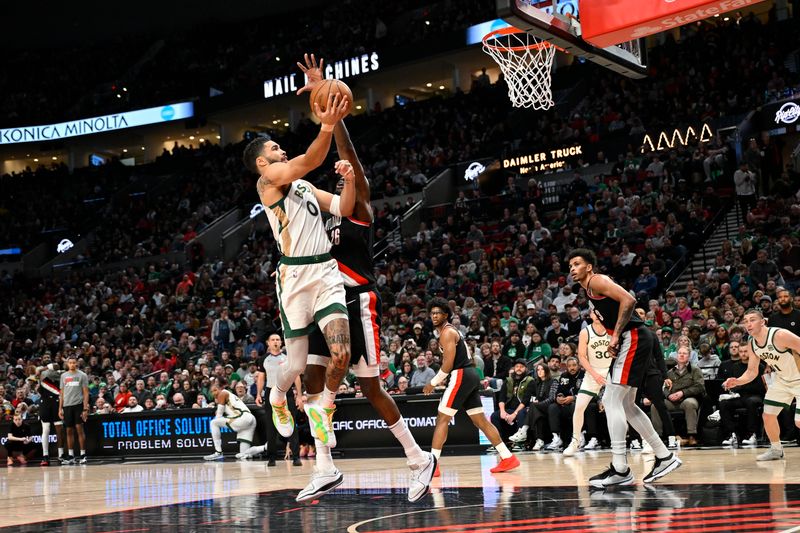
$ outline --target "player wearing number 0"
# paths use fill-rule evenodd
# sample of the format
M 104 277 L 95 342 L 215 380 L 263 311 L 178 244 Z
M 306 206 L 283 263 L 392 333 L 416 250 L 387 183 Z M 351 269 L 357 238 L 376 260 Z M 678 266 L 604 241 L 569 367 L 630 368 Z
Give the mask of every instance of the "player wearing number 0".
M 571 277 L 584 288 L 590 299 L 590 306 L 610 337 L 607 351 L 613 359 L 603 399 L 607 418 L 612 450 L 612 463 L 607 470 L 589 479 L 590 484 L 596 488 L 633 484 L 634 478 L 627 461 L 626 434 L 629 423 L 651 446 L 656 456 L 653 470 L 642 479 L 646 484 L 664 476 L 681 465 L 680 459 L 668 450 L 657 434 L 650 419 L 635 403 L 637 388 L 643 386 L 647 371 L 657 358 L 663 358 L 659 343 L 655 336 L 634 313 L 635 299 L 622 287 L 605 275 L 595 274 L 593 269 L 597 261 L 595 253 L 587 249 L 580 248 L 572 251 L 568 257 Z
M 356 199 L 352 217 L 332 216 L 326 220 L 326 230 L 332 243 L 331 254 L 337 261 L 344 282 L 348 313 L 350 318 L 351 364 L 364 395 L 385 421 L 389 429 L 403 446 L 411 472 L 408 500 L 415 503 L 426 495 L 436 466 L 436 459 L 418 446 L 396 404 L 383 388 L 379 379 L 381 300 L 375 282 L 372 246 L 372 228 L 373 214 L 370 205 L 370 190 L 368 181 L 343 121 L 335 124 L 334 135 L 339 157 L 352 162 L 355 174 Z M 298 494 L 297 501 L 304 501 L 322 496 L 343 482 L 343 477 L 333 463 L 329 444 L 315 439 L 316 451 L 316 467 L 310 484 Z M 310 403 L 323 392 L 324 372 L 330 356 L 328 348 L 319 329 L 315 327 L 309 338 L 309 354 L 305 377 L 305 384 Z M 298 93 L 313 89 L 314 85 L 322 80 L 322 58 L 318 67 L 315 56 L 305 55 L 305 65 L 297 63 L 308 78 L 308 83 Z M 337 193 L 343 186 L 341 179 L 337 185 Z M 314 424 L 311 414 L 308 419 Z
M 431 394 L 435 387 L 450 379 L 439 404 L 436 425 L 434 432 L 431 451 L 438 461 L 444 444 L 447 438 L 449 423 L 461 408 L 465 409 L 473 424 L 486 435 L 501 457 L 501 461 L 491 469 L 492 473 L 509 471 L 521 465 L 518 458 L 510 452 L 502 440 L 498 431 L 484 414 L 479 392 L 479 376 L 474 366 L 465 342 L 458 330 L 449 323 L 450 311 L 447 300 L 438 297 L 432 299 L 427 306 L 429 315 L 439 338 L 439 343 L 443 354 L 441 367 L 438 373 L 423 389 L 423 394 Z
M 563 456 L 573 456 L 583 444 L 581 437 L 585 411 L 592 399 L 597 397 L 601 389 L 606 383 L 606 379 L 612 360 L 608 350 L 610 336 L 600 322 L 594 310 L 589 314 L 593 322 L 579 333 L 578 359 L 585 370 L 585 376 L 578 392 L 573 418 L 573 429 L 571 442 L 563 452 Z
M 331 96 L 323 113 L 315 102 L 315 111 L 322 124 L 320 132 L 304 154 L 290 160 L 276 142 L 262 138 L 253 141 L 245 148 L 243 160 L 246 167 L 259 175 L 257 189 L 282 256 L 276 272 L 276 289 L 287 352 L 286 367 L 270 395 L 274 423 L 280 434 L 288 438 L 294 432 L 294 421 L 286 403 L 286 393 L 305 367 L 308 353 L 308 334 L 315 322 L 321 330 L 332 355 L 326 374 L 326 387 L 320 404 L 311 406 L 315 419 L 323 421 L 316 426 L 322 440 L 334 439 L 330 419 L 338 386 L 346 374 L 350 355 L 349 326 L 342 279 L 336 262 L 330 254 L 331 244 L 324 229 L 322 210 L 337 216 L 348 216 L 352 214 L 355 198 L 352 165 L 346 161 L 338 161 L 334 168 L 344 178 L 345 186 L 340 196 L 321 191 L 301 178 L 322 164 L 329 151 L 334 127 L 349 111 L 350 103 L 346 97 L 339 101 L 339 94 Z
M 216 406 L 216 417 L 210 422 L 210 426 L 215 452 L 203 458 L 207 461 L 223 460 L 221 428 L 226 427 L 236 432 L 240 448 L 239 453 L 243 454 L 251 448 L 253 436 L 256 428 L 256 419 L 239 397 L 225 389 L 228 383 L 225 377 L 219 377 L 212 383 L 211 390 Z
M 723 385 L 726 390 L 748 383 L 759 376 L 758 368 L 761 360 L 771 367 L 775 374 L 774 381 L 768 388 L 764 401 L 763 422 L 772 447 L 757 457 L 758 461 L 778 460 L 784 457 L 777 417 L 784 408 L 790 409 L 793 399 L 797 401 L 795 412 L 795 423 L 800 429 L 800 337 L 785 329 L 774 327 L 768 327 L 761 311 L 757 309 L 751 309 L 745 313 L 743 320 L 744 326 L 751 338 L 747 348 L 758 357 L 749 357 L 747 369 L 743 375 L 737 378 L 728 378 Z

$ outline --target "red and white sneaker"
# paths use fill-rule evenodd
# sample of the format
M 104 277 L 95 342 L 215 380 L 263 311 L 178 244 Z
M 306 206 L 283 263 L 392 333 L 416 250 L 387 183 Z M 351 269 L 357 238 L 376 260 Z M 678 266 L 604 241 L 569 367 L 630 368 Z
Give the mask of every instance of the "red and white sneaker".
M 501 460 L 497 465 L 490 470 L 491 473 L 497 473 L 509 471 L 514 469 L 520 466 L 520 460 L 514 455 L 510 455 L 512 456 Z
M 441 473 L 439 467 L 439 463 L 437 462 L 436 468 L 434 472 L 433 477 L 441 477 Z

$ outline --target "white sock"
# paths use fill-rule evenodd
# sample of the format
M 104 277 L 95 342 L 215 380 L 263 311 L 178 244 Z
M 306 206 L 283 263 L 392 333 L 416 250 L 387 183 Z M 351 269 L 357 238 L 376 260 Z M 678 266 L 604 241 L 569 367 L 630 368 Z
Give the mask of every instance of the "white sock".
M 512 457 L 512 454 L 508 449 L 505 443 L 503 442 L 502 442 L 495 446 L 495 448 L 498 452 L 501 458 L 502 459 L 506 459 Z
M 316 465 L 319 470 L 325 472 L 331 472 L 336 468 L 331 455 L 331 451 L 330 447 L 322 445 L 322 444 L 319 440 L 315 439 L 316 453 Z
M 323 408 L 330 408 L 334 406 L 334 402 L 337 392 L 329 390 L 326 385 L 322 394 L 321 404 Z
M 775 443 L 771 443 L 771 447 L 776 450 L 781 451 L 783 450 L 783 447 L 781 442 L 779 441 Z
M 210 429 L 215 450 L 217 453 L 221 453 L 222 445 L 221 430 L 218 424 L 220 419 L 215 418 L 211 421 L 210 425 Z
M 270 389 L 269 402 L 274 405 L 281 405 L 286 403 L 286 391 L 281 391 L 277 386 Z
M 82 455 L 86 455 L 86 451 L 82 449 L 80 450 L 81 454 Z
M 425 456 L 421 448 L 419 447 L 409 429 L 403 417 L 401 417 L 396 423 L 389 427 L 390 430 L 403 447 L 405 454 L 411 462 L 419 464 L 425 460 Z
M 42 424 L 42 441 L 41 443 L 44 456 L 49 456 L 49 444 L 50 424 L 46 422 Z
M 615 470 L 620 473 L 624 473 L 628 471 L 627 453 L 625 440 L 620 441 L 611 441 L 612 455 L 612 464 Z
M 248 451 L 252 446 L 248 443 L 240 440 L 239 445 L 240 453 L 244 453 Z
M 436 449 L 432 448 L 431 451 L 431 453 L 435 456 L 437 460 L 440 459 L 441 454 L 442 450 L 440 449 Z
M 64 449 L 61 447 L 59 447 L 58 450 L 59 457 L 63 457 L 64 455 Z

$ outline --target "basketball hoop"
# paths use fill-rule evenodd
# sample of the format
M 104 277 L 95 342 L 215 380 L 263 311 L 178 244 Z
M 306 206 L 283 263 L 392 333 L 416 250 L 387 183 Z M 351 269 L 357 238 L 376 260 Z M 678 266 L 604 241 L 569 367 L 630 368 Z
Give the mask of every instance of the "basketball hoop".
M 508 27 L 488 33 L 483 39 L 483 50 L 498 63 L 508 85 L 508 94 L 513 106 L 545 110 L 553 106 L 551 83 L 551 70 L 557 46 L 516 28 Z

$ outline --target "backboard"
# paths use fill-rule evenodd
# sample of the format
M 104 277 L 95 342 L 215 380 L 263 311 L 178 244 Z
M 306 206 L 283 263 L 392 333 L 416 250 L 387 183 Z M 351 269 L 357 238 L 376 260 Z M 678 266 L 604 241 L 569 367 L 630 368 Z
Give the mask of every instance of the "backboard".
M 572 55 L 584 58 L 628 77 L 640 79 L 646 77 L 646 65 L 639 39 L 604 48 L 599 48 L 581 39 L 580 14 L 578 10 L 578 0 L 496 0 L 498 16 L 510 25 L 556 45 Z

